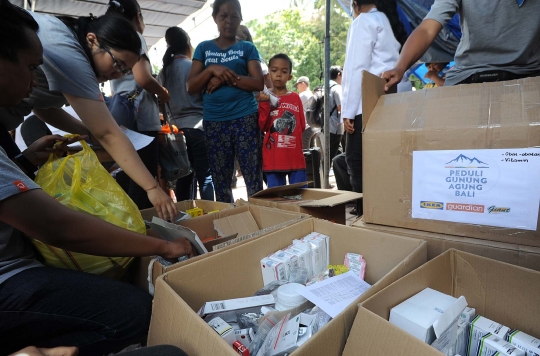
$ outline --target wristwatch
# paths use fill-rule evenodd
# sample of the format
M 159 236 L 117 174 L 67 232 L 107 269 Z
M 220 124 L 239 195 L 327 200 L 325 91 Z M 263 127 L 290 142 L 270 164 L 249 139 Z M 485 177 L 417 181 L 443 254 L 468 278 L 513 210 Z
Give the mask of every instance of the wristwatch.
M 22 153 L 21 153 L 14 157 L 14 159 L 25 171 L 30 178 L 34 179 L 35 175 L 34 173 L 38 170 L 38 167 L 30 162 Z

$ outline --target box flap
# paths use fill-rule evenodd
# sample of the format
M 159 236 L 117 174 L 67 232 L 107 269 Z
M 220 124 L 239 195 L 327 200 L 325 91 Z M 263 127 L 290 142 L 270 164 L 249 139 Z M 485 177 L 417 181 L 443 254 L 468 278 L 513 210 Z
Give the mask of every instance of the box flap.
M 460 315 L 467 306 L 466 297 L 460 296 L 453 305 L 448 308 L 439 319 L 434 322 L 433 327 L 437 338 L 440 338 L 443 333 L 449 328 Z
M 384 89 L 386 82 L 385 80 L 367 71 L 363 70 L 362 74 L 362 132 L 363 132 L 379 99 L 382 96 L 386 94 Z M 394 90 L 390 92 L 396 92 L 394 87 Z
M 363 193 L 347 192 L 342 191 L 334 196 L 327 198 L 311 201 L 304 203 L 298 204 L 299 206 L 304 207 L 331 207 L 342 204 L 348 202 L 360 199 L 363 197 Z M 334 190 L 329 192 L 335 192 Z
M 357 314 L 342 356 L 371 355 L 415 356 L 439 356 L 443 354 L 413 336 L 405 332 L 364 308 L 360 307 Z
M 309 182 L 302 182 L 288 185 L 275 187 L 271 188 L 268 188 L 252 195 L 252 197 L 259 197 L 276 194 L 277 193 L 289 190 L 300 188 L 302 188 L 308 185 L 312 181 L 307 181 Z
M 223 237 L 230 236 L 236 233 L 240 236 L 243 236 L 257 231 L 260 229 L 252 215 L 250 211 L 226 217 L 219 219 L 213 220 L 214 227 L 219 237 Z

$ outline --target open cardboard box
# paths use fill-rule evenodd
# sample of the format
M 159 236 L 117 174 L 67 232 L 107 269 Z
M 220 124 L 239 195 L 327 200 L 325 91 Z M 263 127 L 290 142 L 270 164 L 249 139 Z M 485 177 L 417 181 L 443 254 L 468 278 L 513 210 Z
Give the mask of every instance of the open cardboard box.
M 421 239 L 427 241 L 428 251 L 428 260 L 433 259 L 451 248 L 485 257 L 538 271 L 540 271 L 540 247 L 535 247 L 491 241 L 443 234 L 433 233 L 423 231 L 399 228 L 382 225 L 372 224 L 368 224 L 364 222 L 363 218 L 359 218 L 351 224 L 352 227 L 385 232 Z
M 534 124 L 540 121 L 540 77 L 503 82 L 463 85 L 384 95 L 385 80 L 363 71 L 362 93 L 363 97 L 363 164 L 364 218 L 366 223 L 370 223 L 516 244 L 540 247 L 540 230 L 533 231 L 412 218 L 412 175 L 413 151 L 522 148 L 540 147 L 540 125 Z
M 538 321 L 540 314 L 540 304 L 537 299 L 540 294 L 540 276 L 539 272 L 451 249 L 366 300 L 361 304 L 343 354 L 349 356 L 361 354 L 365 356 L 393 355 L 400 356 L 438 356 L 442 353 L 388 322 L 390 309 L 428 287 L 455 297 L 464 296 L 469 306 L 476 309 L 476 313 L 513 329 L 517 329 L 533 336 L 540 337 L 540 325 Z
M 365 280 L 373 286 L 356 301 L 362 301 L 421 265 L 426 261 L 426 242 L 419 240 L 385 233 L 352 228 L 322 220 L 310 218 L 262 237 L 231 248 L 207 258 L 189 264 L 167 273 L 157 280 L 152 319 L 148 339 L 148 345 L 172 344 L 180 347 L 191 356 L 202 355 L 235 355 L 234 350 L 210 327 L 195 313 L 205 302 L 251 296 L 264 285 L 260 268 L 260 259 L 291 244 L 292 240 L 301 238 L 312 232 L 324 233 L 330 237 L 330 263 L 342 265 L 346 252 L 361 253 L 367 261 Z M 353 303 L 300 348 L 293 355 L 315 355 L 334 356 L 341 355 L 357 310 L 356 303 Z
M 222 252 L 227 249 L 250 239 L 257 238 L 309 217 L 308 215 L 304 214 L 257 206 L 244 206 L 220 211 L 215 213 L 180 221 L 177 224 L 188 228 L 192 230 L 202 239 L 210 237 L 218 237 L 214 225 L 215 220 L 228 221 L 233 227 L 238 225 L 238 231 L 243 231 L 247 234 L 226 238 L 222 238 L 206 243 L 205 246 L 210 253 L 197 256 L 186 261 L 177 263 L 170 266 L 164 266 L 157 261 L 151 266 L 152 274 L 152 283 L 155 284 L 156 279 L 163 274 L 167 272 Z M 131 283 L 149 292 L 149 283 L 148 279 L 149 269 L 149 264 L 154 257 L 151 256 L 138 259 L 132 268 Z M 230 244 L 230 246 L 225 246 L 218 250 L 212 251 L 215 244 Z
M 294 212 L 298 212 L 308 214 L 314 217 L 331 221 L 340 224 L 345 224 L 346 219 L 345 214 L 345 209 L 346 203 L 355 201 L 362 198 L 362 194 L 353 192 L 345 191 L 323 189 L 301 188 L 307 185 L 307 182 L 303 182 L 284 186 L 269 188 L 255 194 L 248 199 L 250 204 L 271 207 Z M 302 200 L 287 199 L 283 197 L 302 195 Z
M 179 211 L 185 212 L 190 209 L 197 208 L 201 208 L 206 215 L 209 212 L 219 211 L 232 209 L 236 205 L 229 203 L 225 203 L 213 201 L 201 200 L 188 200 L 174 203 Z M 158 216 L 154 207 L 147 209 L 141 210 L 141 214 L 144 220 L 151 221 L 154 216 Z

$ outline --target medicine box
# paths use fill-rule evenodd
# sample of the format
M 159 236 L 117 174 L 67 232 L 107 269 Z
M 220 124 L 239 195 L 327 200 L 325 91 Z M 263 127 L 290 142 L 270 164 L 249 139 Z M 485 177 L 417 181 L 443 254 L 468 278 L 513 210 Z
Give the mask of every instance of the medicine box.
M 516 330 L 510 332 L 508 338 L 509 342 L 525 352 L 527 356 L 540 356 L 540 340 L 523 332 Z
M 485 336 L 490 333 L 504 340 L 505 340 L 510 331 L 509 328 L 499 323 L 493 321 L 482 316 L 478 315 L 471 323 L 469 346 L 468 356 L 478 356 L 479 347 L 481 339 Z
M 493 355 L 502 356 L 525 356 L 525 352 L 519 349 L 506 341 L 495 335 L 488 334 L 481 339 L 478 354 L 480 356 L 495 356 Z
M 445 311 L 456 302 L 457 299 L 451 296 L 434 290 L 429 287 L 424 290 L 391 309 L 389 322 L 395 325 L 419 339 L 431 345 L 436 338 L 433 326 L 434 322 L 438 320 Z
M 274 281 L 283 280 L 287 280 L 287 273 L 286 269 L 287 269 L 286 265 L 283 263 L 267 257 L 261 259 L 260 263 L 263 280 L 264 285 L 268 285 Z

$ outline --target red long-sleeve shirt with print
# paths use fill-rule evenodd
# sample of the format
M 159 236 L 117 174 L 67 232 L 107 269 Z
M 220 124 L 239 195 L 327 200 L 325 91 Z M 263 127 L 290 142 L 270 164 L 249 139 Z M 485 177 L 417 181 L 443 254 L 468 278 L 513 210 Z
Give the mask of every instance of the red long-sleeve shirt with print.
M 269 101 L 259 102 L 259 127 L 265 134 L 263 145 L 263 172 L 286 172 L 306 169 L 306 165 L 302 149 L 302 134 L 306 128 L 306 122 L 301 99 L 297 93 L 291 92 L 279 97 L 279 103 L 277 108 L 271 108 Z

